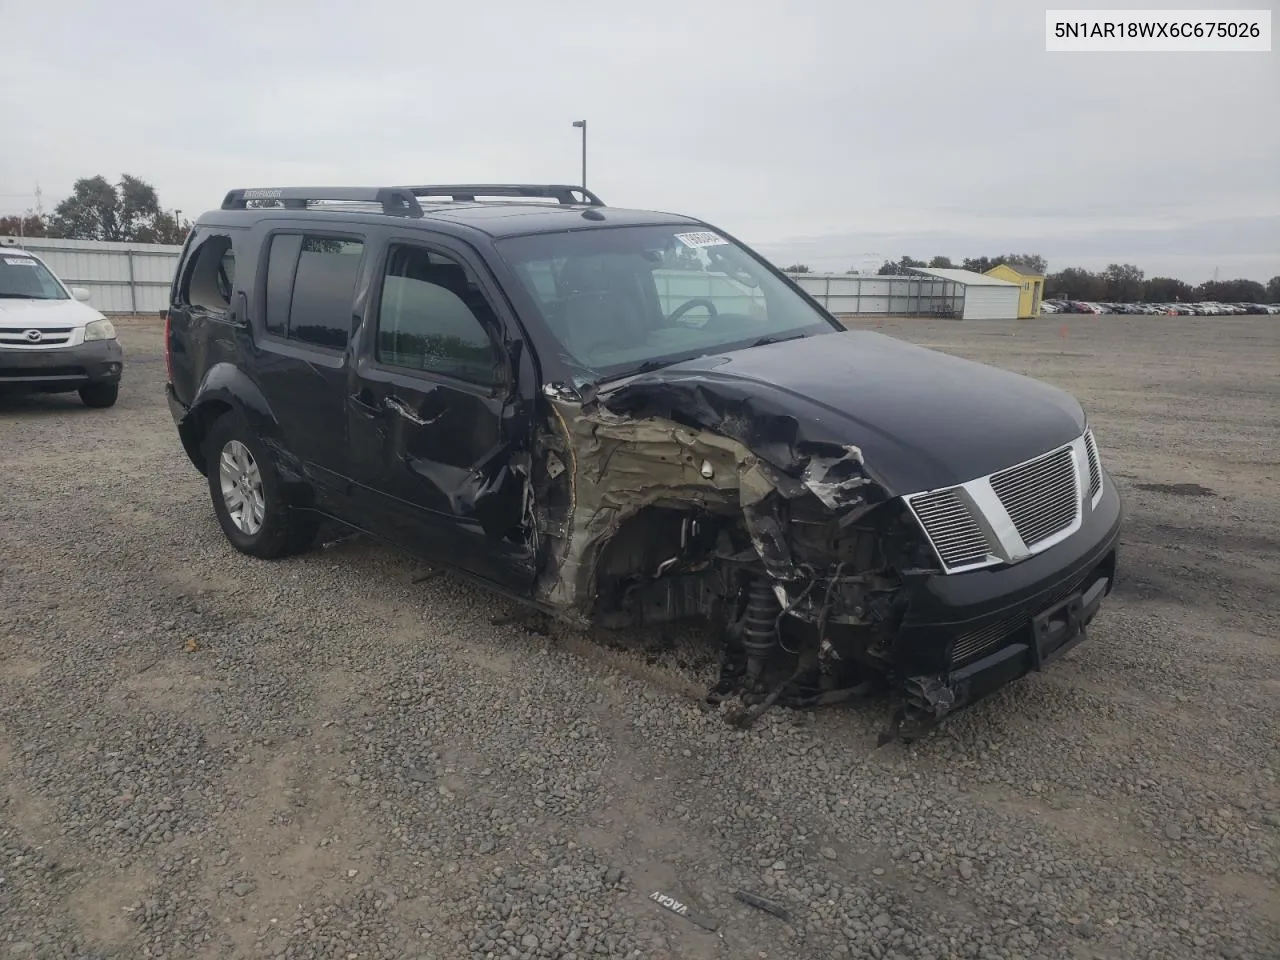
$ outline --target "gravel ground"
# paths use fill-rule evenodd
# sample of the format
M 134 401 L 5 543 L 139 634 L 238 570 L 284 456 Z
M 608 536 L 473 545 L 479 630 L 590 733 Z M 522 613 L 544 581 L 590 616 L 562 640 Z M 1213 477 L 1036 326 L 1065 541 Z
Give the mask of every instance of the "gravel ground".
M 714 670 L 709 644 L 696 633 L 597 640 L 560 631 L 546 637 L 490 622 L 512 606 L 444 576 L 419 582 L 422 565 L 357 539 L 284 562 L 258 563 L 233 552 L 217 529 L 202 480 L 183 458 L 163 397 L 159 331 L 150 321 L 121 323 L 129 364 L 119 406 L 90 412 L 71 397 L 0 401 L 0 449 L 6 469 L 0 537 L 0 957 L 586 958 L 1258 958 L 1280 957 L 1280 677 L 1276 664 L 1280 569 L 1280 393 L 1275 376 L 1280 327 L 1273 319 L 1069 318 L 1015 324 L 883 321 L 886 332 L 1062 383 L 1085 401 L 1128 507 L 1121 581 L 1090 637 L 1061 663 L 955 718 L 925 742 L 874 749 L 890 707 L 882 701 L 802 715 L 777 709 L 749 733 L 733 730 L 698 701 Z M 786 920 L 734 900 L 740 888 L 783 903 Z M 650 901 L 655 890 L 684 902 L 714 933 Z

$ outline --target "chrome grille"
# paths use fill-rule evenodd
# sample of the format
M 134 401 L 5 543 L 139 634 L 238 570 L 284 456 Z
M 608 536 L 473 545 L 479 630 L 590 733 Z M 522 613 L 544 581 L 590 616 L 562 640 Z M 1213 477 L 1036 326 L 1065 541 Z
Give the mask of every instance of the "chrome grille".
M 71 338 L 74 327 L 34 327 L 32 328 L 12 328 L 0 329 L 0 346 L 7 347 L 22 347 L 38 349 L 43 347 L 65 345 Z M 40 335 L 39 339 L 33 341 L 28 336 L 28 330 L 37 330 Z
M 1090 482 L 1089 494 L 1091 499 L 1097 495 L 1101 487 L 1101 474 L 1097 450 L 1092 432 L 1088 431 L 1085 435 L 1085 446 L 1088 459 Z
M 1028 618 L 1022 613 L 962 634 L 955 640 L 950 661 L 955 665 L 963 664 L 1001 643 L 1026 624 Z
M 1013 639 L 1018 632 L 1028 627 L 1032 618 L 1032 612 L 1022 612 L 992 623 L 972 630 L 958 636 L 953 643 L 951 654 L 951 665 L 959 666 Z M 1091 571 L 1077 575 L 1040 600 L 1040 609 L 1048 609 L 1081 587 L 1090 576 Z
M 1000 499 L 1026 547 L 1031 547 L 1071 527 L 1079 514 L 1080 498 L 1077 473 L 1072 448 L 1065 447 L 1037 459 L 993 475 L 990 480 L 991 486 Z
M 987 540 L 965 501 L 955 488 L 917 496 L 911 499 L 910 504 L 943 563 L 952 568 L 985 562 L 990 552 Z

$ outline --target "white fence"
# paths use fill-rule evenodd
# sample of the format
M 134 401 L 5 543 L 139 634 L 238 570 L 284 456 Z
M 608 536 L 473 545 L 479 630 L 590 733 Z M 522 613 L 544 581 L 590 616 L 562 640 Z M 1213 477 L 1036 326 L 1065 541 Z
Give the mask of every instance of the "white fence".
M 67 285 L 84 287 L 90 291 L 90 303 L 104 313 L 153 313 L 168 306 L 169 289 L 182 248 L 175 245 L 0 237 L 0 246 L 21 246 L 39 255 Z M 963 284 L 921 276 L 895 277 L 834 274 L 792 274 L 799 285 L 833 314 L 912 315 L 959 316 L 964 300 Z M 694 296 L 711 297 L 722 311 L 746 312 L 754 298 L 751 292 L 721 277 L 680 270 L 655 270 L 661 298 L 669 309 Z
M 66 285 L 86 288 L 90 294 L 90 304 L 104 313 L 154 313 L 168 306 L 169 290 L 182 247 L 174 245 L 32 238 L 0 237 L 0 248 L 20 246 L 39 256 Z

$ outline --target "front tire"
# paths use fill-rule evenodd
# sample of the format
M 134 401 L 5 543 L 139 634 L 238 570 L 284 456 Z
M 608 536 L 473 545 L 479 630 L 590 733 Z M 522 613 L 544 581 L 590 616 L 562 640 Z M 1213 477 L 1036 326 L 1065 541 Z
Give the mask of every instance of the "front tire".
M 83 403 L 90 408 L 108 408 L 114 406 L 118 399 L 119 383 L 90 383 L 80 388 L 78 392 Z
M 313 545 L 318 523 L 314 517 L 291 508 L 285 495 L 282 481 L 269 452 L 255 432 L 237 414 L 229 413 L 214 422 L 206 437 L 205 448 L 208 482 L 216 516 L 227 540 L 240 552 L 263 559 L 272 559 L 301 552 Z

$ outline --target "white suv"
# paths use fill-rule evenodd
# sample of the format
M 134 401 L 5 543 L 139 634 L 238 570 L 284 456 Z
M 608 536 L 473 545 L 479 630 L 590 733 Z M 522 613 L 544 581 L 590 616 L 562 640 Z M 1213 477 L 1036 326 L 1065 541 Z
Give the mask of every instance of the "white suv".
M 102 408 L 116 404 L 123 365 L 123 353 L 110 320 L 85 303 L 89 293 L 81 288 L 67 288 L 40 258 L 20 247 L 0 246 L 0 392 L 78 392 L 86 406 Z

